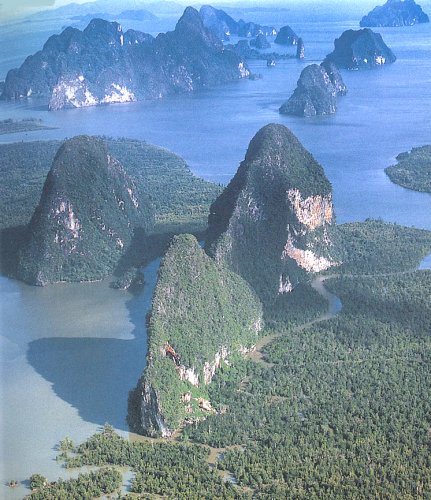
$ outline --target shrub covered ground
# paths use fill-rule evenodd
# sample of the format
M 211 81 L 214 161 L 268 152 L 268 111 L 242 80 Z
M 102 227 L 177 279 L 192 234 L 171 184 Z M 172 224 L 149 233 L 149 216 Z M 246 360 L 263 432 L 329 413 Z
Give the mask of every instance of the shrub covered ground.
M 397 164 L 386 168 L 385 171 L 391 180 L 393 182 L 409 189 L 431 193 L 431 145 L 424 146 L 414 148 L 409 152 L 400 153 L 396 158 L 398 162 Z

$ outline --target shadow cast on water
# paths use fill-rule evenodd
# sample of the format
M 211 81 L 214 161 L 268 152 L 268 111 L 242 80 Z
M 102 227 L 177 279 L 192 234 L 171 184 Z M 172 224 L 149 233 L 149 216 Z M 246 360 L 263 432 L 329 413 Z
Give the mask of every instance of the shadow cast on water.
M 128 393 L 136 384 L 145 362 L 146 341 L 90 338 L 75 339 L 71 338 L 45 338 L 30 342 L 27 356 L 29 361 L 36 371 L 52 384 L 53 391 L 62 399 L 77 409 L 81 418 L 86 421 L 102 425 L 106 422 L 121 430 L 127 430 L 125 418 L 127 409 L 127 399 Z
M 150 307 L 158 263 L 154 262 L 149 265 L 150 271 L 145 273 L 147 284 L 142 292 L 129 295 L 130 299 L 125 303 L 129 313 L 129 320 L 134 326 L 132 334 L 135 338 L 128 340 L 105 338 L 64 338 L 58 337 L 38 339 L 28 344 L 27 358 L 32 367 L 45 379 L 52 384 L 52 388 L 56 395 L 77 409 L 80 417 L 85 421 L 101 425 L 107 422 L 120 430 L 128 430 L 126 422 L 128 393 L 135 387 L 145 365 L 147 345 L 145 318 Z

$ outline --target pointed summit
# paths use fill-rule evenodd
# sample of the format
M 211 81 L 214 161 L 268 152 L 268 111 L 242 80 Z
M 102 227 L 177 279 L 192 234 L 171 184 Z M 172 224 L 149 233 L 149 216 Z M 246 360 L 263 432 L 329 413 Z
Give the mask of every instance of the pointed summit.
M 199 46 L 203 42 L 212 50 L 216 49 L 220 51 L 223 49 L 223 44 L 210 30 L 205 27 L 202 19 L 198 11 L 192 7 L 187 7 L 182 16 L 177 23 L 173 35 L 178 39 L 177 43 L 183 43 L 186 45 L 193 41 Z
M 177 23 L 177 28 L 180 26 L 185 25 L 189 27 L 196 26 L 203 26 L 203 23 L 198 11 L 192 7 L 191 8 L 190 6 L 185 9 L 183 14 Z
M 139 199 L 134 183 L 128 176 L 119 162 L 110 155 L 103 141 L 95 137 L 79 136 L 65 142 L 57 152 L 44 186 L 40 201 L 29 224 L 27 241 L 21 250 L 19 258 L 18 277 L 26 282 L 39 285 L 61 281 L 80 281 L 100 279 L 111 272 L 131 241 L 134 227 L 140 222 L 148 223 L 151 217 L 146 208 Z
M 325 270 L 336 264 L 335 252 L 332 241 L 332 227 L 335 221 L 333 211 L 331 186 L 322 168 L 292 133 L 283 125 L 271 124 L 262 128 L 251 141 L 245 157 L 233 179 L 210 209 L 207 250 L 219 263 L 223 263 L 246 279 L 253 287 L 264 302 L 272 301 L 277 295 L 290 292 L 298 283 L 308 280 L 308 274 Z

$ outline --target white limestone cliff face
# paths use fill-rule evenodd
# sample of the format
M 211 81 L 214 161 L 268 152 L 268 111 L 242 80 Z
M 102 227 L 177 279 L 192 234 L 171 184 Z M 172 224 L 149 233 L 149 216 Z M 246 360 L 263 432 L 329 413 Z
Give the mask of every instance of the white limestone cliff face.
M 286 260 L 288 258 L 293 259 L 298 265 L 300 267 L 304 269 L 308 272 L 313 272 L 315 273 L 324 271 L 338 264 L 322 256 L 320 257 L 316 255 L 313 251 L 308 249 L 306 250 L 295 247 L 292 236 L 290 234 L 284 248 L 282 255 L 282 259 Z
M 253 324 L 252 327 L 253 329 L 256 333 L 257 334 L 262 330 L 264 325 L 262 316 L 261 318 L 260 316 Z M 240 347 L 240 351 L 241 353 L 241 349 Z
M 215 374 L 217 369 L 219 369 L 223 361 L 227 364 L 227 359 L 229 354 L 228 350 L 224 347 L 222 347 L 219 352 L 217 352 L 215 356 L 214 361 L 210 363 L 206 362 L 203 367 L 204 383 L 206 385 L 210 384 Z
M 300 224 L 299 228 L 295 228 L 288 226 L 288 237 L 281 256 L 282 260 L 292 259 L 296 262 L 298 266 L 306 271 L 315 273 L 323 271 L 340 264 L 326 256 L 319 256 L 314 249 L 314 243 L 318 243 L 322 244 L 327 248 L 332 245 L 327 233 L 326 226 L 331 225 L 334 217 L 333 210 L 332 198 L 331 194 L 325 196 L 317 195 L 303 198 L 301 192 L 297 189 L 292 189 L 287 192 L 287 196 L 292 208 L 292 210 Z M 288 293 L 294 289 L 288 278 L 285 279 L 280 275 L 279 294 Z M 299 248 L 296 241 L 302 236 L 307 236 L 307 241 L 306 248 Z M 317 236 L 316 229 L 323 228 L 323 231 Z M 315 240 L 313 243 L 313 233 L 316 233 Z
M 92 106 L 98 104 L 98 100 L 91 92 L 87 86 L 85 79 L 82 75 L 72 77 L 67 77 L 61 78 L 57 85 L 53 89 L 49 105 L 49 110 L 57 110 L 64 107 L 73 108 Z
M 239 71 L 240 75 L 240 78 L 246 78 L 250 76 L 250 72 L 243 62 L 240 62 L 238 66 Z
M 64 108 L 76 108 L 92 106 L 103 104 L 131 102 L 136 100 L 135 94 L 123 84 L 113 82 L 107 89 L 98 89 L 93 85 L 91 89 L 83 75 L 77 75 L 79 76 L 63 77 L 53 89 L 49 105 L 49 110 L 58 110 Z
M 51 210 L 50 216 L 56 220 L 59 229 L 55 232 L 54 242 L 70 253 L 76 249 L 76 240 L 80 238 L 81 223 L 74 211 L 72 204 L 69 200 L 61 200 L 56 207 Z
M 188 368 L 184 365 L 180 365 L 177 369 L 178 374 L 180 379 L 188 382 L 194 386 L 199 386 L 199 374 L 197 374 L 194 367 L 190 368 Z
M 282 276 L 284 275 L 280 275 L 279 287 L 278 292 L 280 294 L 285 294 L 290 292 L 293 290 L 293 286 L 288 277 L 286 278 Z
M 202 372 L 203 378 L 203 382 L 206 386 L 211 383 L 212 379 L 216 372 L 216 370 L 220 368 L 222 363 L 229 364 L 227 359 L 230 354 L 226 347 L 222 347 L 219 352 L 216 353 L 213 361 L 209 362 L 210 361 L 205 362 Z M 199 373 L 197 373 L 195 367 L 188 367 L 181 365 L 176 368 L 180 379 L 188 382 L 197 388 L 200 384 L 199 377 Z
M 95 103 L 96 104 L 100 103 L 104 104 L 113 103 L 117 103 L 132 102 L 136 100 L 135 94 L 124 85 L 116 84 L 117 83 L 112 83 L 110 88 L 102 99 Z
M 331 224 L 333 217 L 332 195 L 323 196 L 319 195 L 315 196 L 310 196 L 304 199 L 303 200 L 302 195 L 298 189 L 292 189 L 287 192 L 287 196 L 292 206 L 294 212 L 299 222 L 304 225 L 309 229 L 313 230 L 325 224 Z
M 239 347 L 239 352 L 244 356 L 249 353 L 255 351 L 256 347 L 256 345 L 252 345 L 248 347 L 242 346 Z

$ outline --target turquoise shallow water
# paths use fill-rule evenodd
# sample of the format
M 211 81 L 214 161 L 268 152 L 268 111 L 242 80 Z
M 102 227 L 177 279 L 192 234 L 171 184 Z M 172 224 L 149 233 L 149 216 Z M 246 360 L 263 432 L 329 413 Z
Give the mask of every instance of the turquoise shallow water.
M 332 48 L 334 38 L 356 23 L 350 22 L 293 24 L 305 41 L 307 61 L 285 60 L 273 68 L 267 68 L 265 62 L 252 62 L 250 67 L 264 77 L 260 80 L 236 82 L 225 86 L 155 102 L 134 103 L 49 113 L 44 102 L 36 100 L 18 103 L 0 102 L 0 119 L 32 117 L 39 118 L 57 130 L 0 136 L 2 142 L 70 137 L 82 133 L 141 138 L 173 150 L 184 157 L 196 174 L 226 184 L 234 174 L 250 140 L 260 127 L 270 122 L 286 123 L 323 165 L 333 185 L 335 206 L 339 222 L 378 217 L 403 224 L 431 229 L 431 198 L 429 194 L 410 191 L 392 184 L 382 172 L 400 152 L 431 141 L 431 25 L 379 31 L 399 58 L 394 65 L 374 71 L 343 73 L 350 92 L 340 100 L 336 116 L 306 120 L 279 116 L 278 108 L 294 89 L 301 70 L 307 64 L 321 61 Z M 158 263 L 152 263 L 144 273 L 148 285 L 143 294 L 137 296 L 110 289 L 107 282 L 34 288 L 0 277 L 1 307 L 2 404 L 1 419 L 1 483 L 13 478 L 22 481 L 35 471 L 54 479 L 63 471 L 54 461 L 54 445 L 67 434 L 79 442 L 108 421 L 125 434 L 127 392 L 134 386 L 144 365 L 146 348 L 145 314 L 149 307 Z M 0 498 L 19 498 L 26 492 L 22 485 L 13 492 L 1 485 Z M 12 31 L 2 47 L 1 57 L 8 52 L 14 39 Z M 276 25 L 284 24 L 284 19 L 278 19 Z

